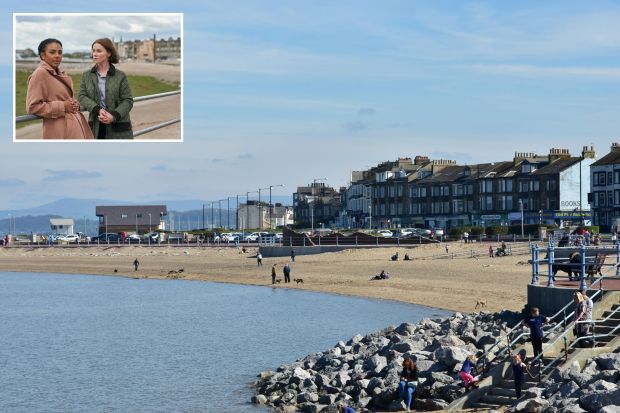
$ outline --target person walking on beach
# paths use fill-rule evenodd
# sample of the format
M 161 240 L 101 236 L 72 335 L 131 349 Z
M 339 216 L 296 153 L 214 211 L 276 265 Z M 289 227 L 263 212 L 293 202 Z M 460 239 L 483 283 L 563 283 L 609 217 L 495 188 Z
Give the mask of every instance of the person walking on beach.
M 257 258 L 257 264 L 260 268 L 262 265 L 262 254 L 259 252 L 258 251 Z
M 411 403 L 413 399 L 413 395 L 418 385 L 418 373 L 417 368 L 414 362 L 411 358 L 406 358 L 403 362 L 403 369 L 400 376 L 399 391 L 399 401 L 403 401 L 406 393 L 406 407 L 407 411 L 410 411 Z
M 531 317 L 523 321 L 530 329 L 530 340 L 532 344 L 534 356 L 535 357 L 542 353 L 542 344 L 543 336 L 542 325 L 549 322 L 550 318 L 540 315 L 540 309 L 534 306 L 531 310 Z M 539 362 L 542 368 L 542 361 Z
M 290 283 L 290 274 L 291 270 L 289 265 L 290 264 L 286 263 L 283 268 L 284 280 L 285 283 Z
M 272 283 L 273 284 L 275 284 L 276 278 L 276 264 L 273 264 L 271 271 Z
M 493 258 L 494 254 L 493 256 L 493 248 L 491 244 L 489 247 L 489 257 Z
M 133 263 L 135 270 L 136 271 L 137 271 L 139 266 L 139 262 L 137 258 L 136 258 Z
M 468 232 L 464 232 L 463 235 L 463 239 L 465 244 L 469 243 L 468 242 L 469 237 L 469 233 Z
M 294 262 L 295 260 L 295 250 L 293 249 L 291 249 L 291 261 Z

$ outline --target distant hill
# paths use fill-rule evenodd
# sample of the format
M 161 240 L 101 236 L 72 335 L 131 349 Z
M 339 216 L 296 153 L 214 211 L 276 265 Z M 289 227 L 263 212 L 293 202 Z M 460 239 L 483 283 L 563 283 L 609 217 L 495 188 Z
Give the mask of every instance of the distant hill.
M 185 230 L 202 228 L 204 223 L 204 227 L 208 228 L 212 225 L 211 218 L 213 216 L 213 226 L 217 227 L 229 225 L 234 228 L 236 217 L 235 219 L 236 198 L 230 200 L 230 218 L 227 219 L 228 210 L 226 201 L 221 202 L 222 208 L 221 215 L 218 206 L 218 202 L 214 202 L 213 215 L 211 212 L 211 201 L 189 200 L 168 200 L 139 203 L 114 200 L 96 199 L 63 198 L 53 202 L 36 207 L 18 210 L 8 210 L 0 211 L 0 235 L 9 232 L 10 222 L 14 217 L 16 232 L 20 234 L 38 233 L 42 234 L 50 232 L 49 218 L 74 218 L 76 231 L 85 232 L 90 235 L 98 233 L 98 220 L 95 215 L 95 206 L 100 205 L 128 205 L 132 204 L 159 205 L 166 205 L 169 213 L 167 220 L 167 226 L 176 230 Z M 272 196 L 272 202 L 290 205 L 292 200 L 290 196 Z M 205 209 L 203 219 L 203 204 Z

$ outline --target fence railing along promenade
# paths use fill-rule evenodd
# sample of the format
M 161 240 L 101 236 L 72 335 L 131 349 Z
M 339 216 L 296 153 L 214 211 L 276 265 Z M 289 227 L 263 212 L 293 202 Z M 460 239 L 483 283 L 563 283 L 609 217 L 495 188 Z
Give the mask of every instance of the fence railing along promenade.
M 173 118 L 175 119 L 168 120 L 152 126 L 135 132 L 133 134 L 133 138 L 171 125 L 179 122 L 182 120 L 179 118 Z M 133 99 L 134 103 L 163 98 L 180 94 L 182 92 L 179 90 L 177 91 L 165 92 L 156 94 L 137 97 Z M 15 123 L 17 124 L 29 121 L 43 119 L 36 115 L 22 115 L 15 118 Z M 79 109 L 83 111 L 83 108 Z
M 555 278 L 561 275 L 553 273 L 565 269 L 579 273 L 580 289 L 587 288 L 586 280 L 586 276 L 598 272 L 604 267 L 615 267 L 615 275 L 620 276 L 620 243 L 617 242 L 611 245 L 597 245 L 587 246 L 583 244 L 577 246 L 557 247 L 552 237 L 545 248 L 540 247 L 534 243 L 531 244 L 531 264 L 532 272 L 531 285 L 538 285 L 541 276 L 548 275 L 547 287 L 555 287 Z M 602 262 L 608 255 L 615 255 L 615 263 L 611 264 Z M 573 253 L 578 251 L 579 255 L 574 255 L 572 260 L 568 255 L 560 256 L 568 252 Z M 546 273 L 541 273 L 540 268 L 541 264 L 547 266 Z M 541 253 L 546 253 L 545 257 L 541 259 Z M 578 257 L 579 262 L 575 262 Z

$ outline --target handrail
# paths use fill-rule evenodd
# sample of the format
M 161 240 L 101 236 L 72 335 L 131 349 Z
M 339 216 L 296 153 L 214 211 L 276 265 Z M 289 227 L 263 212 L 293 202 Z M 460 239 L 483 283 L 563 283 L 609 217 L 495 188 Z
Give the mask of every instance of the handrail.
M 164 92 L 155 94 L 142 96 L 134 98 L 132 102 L 136 103 L 149 100 L 165 97 L 176 95 L 182 92 L 178 90 L 176 91 Z M 28 121 L 42 119 L 40 116 L 34 115 L 28 114 L 30 115 L 23 115 L 15 117 L 15 123 L 22 123 Z M 80 106 L 80 110 L 82 111 L 86 110 Z
M 512 349 L 513 345 L 520 341 L 522 337 L 529 335 L 529 332 L 523 332 L 513 340 L 508 342 L 507 346 L 498 352 L 492 360 L 489 360 L 489 364 L 503 354 L 508 349 Z M 559 314 L 564 314 L 564 318 L 563 320 L 566 328 L 566 320 L 574 314 L 574 311 L 567 315 L 564 312 L 573 304 L 573 300 L 570 300 L 564 307 L 551 317 L 549 317 L 551 323 Z M 602 280 L 606 278 L 617 277 L 614 273 L 614 275 L 608 274 L 600 277 L 600 278 L 590 285 L 589 290 L 599 282 L 599 289 L 589 298 L 593 299 L 600 294 L 602 295 Z M 487 366 L 486 357 L 492 350 L 502 342 L 500 340 L 484 352 L 479 358 L 483 361 L 484 365 L 483 367 L 486 371 Z M 563 324 L 559 323 L 557 325 L 544 331 L 543 335 L 547 336 Z M 518 328 L 522 327 L 522 323 L 521 321 L 505 334 L 510 340 L 510 334 Z M 620 265 L 620 263 L 612 265 L 614 268 Z
M 560 354 L 556 357 L 546 366 L 545 366 L 539 370 L 539 382 L 541 381 L 543 373 L 547 371 L 557 360 L 563 356 L 568 356 L 568 350 L 572 349 L 579 342 L 583 340 L 590 339 L 596 340 L 596 338 L 609 337 L 617 334 L 614 333 L 620 328 L 620 324 L 618 324 L 613 330 L 608 333 L 601 335 L 597 335 L 593 334 L 579 337 L 574 340 L 569 346 L 565 348 L 566 355 Z M 576 324 L 580 323 L 585 324 L 594 324 L 597 322 L 602 322 L 607 321 L 611 315 L 613 315 L 618 312 L 620 312 L 620 307 L 618 307 L 609 315 L 603 320 L 590 320 L 578 321 L 570 324 Z M 533 359 L 531 363 L 535 361 L 540 359 L 544 352 L 544 349 L 543 352 Z M 569 330 L 567 329 L 558 339 L 562 337 L 566 339 L 565 337 Z
M 169 121 L 166 121 L 150 127 L 134 132 L 133 135 L 134 138 L 141 135 L 160 129 L 179 122 L 182 120 L 180 118 L 176 118 Z

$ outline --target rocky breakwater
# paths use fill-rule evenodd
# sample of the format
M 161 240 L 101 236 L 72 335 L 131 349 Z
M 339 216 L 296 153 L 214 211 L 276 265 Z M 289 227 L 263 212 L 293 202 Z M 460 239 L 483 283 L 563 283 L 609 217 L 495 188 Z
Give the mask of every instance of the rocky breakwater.
M 405 323 L 363 336 L 357 335 L 346 342 L 339 342 L 335 347 L 320 353 L 311 354 L 290 364 L 280 366 L 276 371 L 262 372 L 254 385 L 257 394 L 251 399 L 255 403 L 272 406 L 276 411 L 329 412 L 334 411 L 336 403 L 341 401 L 362 411 L 375 410 L 401 411 L 405 406 L 397 401 L 399 380 L 403 361 L 407 356 L 416 360 L 420 378 L 413 405 L 414 410 L 440 410 L 466 392 L 457 375 L 462 363 L 468 355 L 483 352 L 502 339 L 508 329 L 506 320 L 515 318 L 515 313 L 497 313 L 466 314 L 456 313 L 447 319 L 424 319 L 417 324 Z
M 541 384 L 545 387 L 533 387 L 525 391 L 520 400 L 516 405 L 507 410 L 507 412 L 580 413 L 615 413 L 620 412 L 620 353 L 608 353 L 592 357 L 586 361 L 583 370 L 576 361 L 568 368 L 562 370 L 556 369 L 550 377 Z

